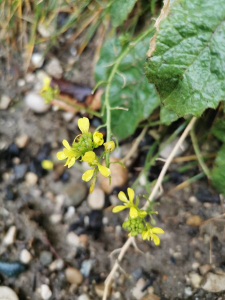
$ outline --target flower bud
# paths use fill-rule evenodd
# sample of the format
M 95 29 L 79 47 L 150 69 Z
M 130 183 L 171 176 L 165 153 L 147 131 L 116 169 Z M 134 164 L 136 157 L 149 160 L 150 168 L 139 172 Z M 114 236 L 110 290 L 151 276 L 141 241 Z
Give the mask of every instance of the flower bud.
M 114 141 L 109 141 L 105 143 L 104 144 L 106 154 L 107 153 L 113 152 L 115 148 L 115 144 Z
M 93 139 L 95 147 L 96 148 L 100 146 L 104 143 L 103 134 L 97 131 L 93 134 Z

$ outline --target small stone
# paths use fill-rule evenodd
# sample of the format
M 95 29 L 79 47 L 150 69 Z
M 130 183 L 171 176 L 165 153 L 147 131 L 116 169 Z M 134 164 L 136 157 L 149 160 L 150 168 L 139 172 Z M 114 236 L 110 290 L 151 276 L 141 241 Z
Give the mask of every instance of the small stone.
M 198 262 L 194 262 L 192 265 L 192 269 L 195 270 L 197 270 L 199 268 L 200 264 Z
M 30 253 L 27 249 L 23 249 L 20 254 L 20 261 L 25 264 L 29 264 L 29 263 L 32 259 L 32 255 Z
M 142 288 L 144 287 L 146 283 L 144 279 L 142 278 L 140 278 L 137 282 L 135 286 L 132 290 L 132 294 L 134 298 L 138 300 L 142 298 L 146 295 L 147 291 L 146 290 L 143 292 L 142 293 Z
M 54 22 L 49 22 L 51 23 L 47 22 L 46 24 L 41 22 L 39 22 L 38 27 L 37 26 L 38 31 L 43 38 L 47 38 L 51 37 L 54 33 L 55 29 L 55 25 Z
M 79 270 L 75 268 L 71 267 L 70 267 L 65 270 L 65 272 L 66 278 L 69 283 L 74 284 L 72 283 L 78 284 L 78 285 L 82 283 L 83 279 L 83 277 Z
M 62 220 L 62 215 L 60 214 L 52 214 L 50 217 L 50 222 L 53 224 L 59 224 Z
M 193 292 L 191 288 L 192 287 L 185 287 L 184 293 L 186 294 L 184 295 L 190 296 L 194 293 Z
M 195 288 L 199 288 L 200 286 L 200 284 L 202 280 L 202 276 L 201 276 L 197 273 L 190 273 L 189 275 L 190 281 L 193 287 Z
M 43 300 L 47 300 L 51 298 L 52 294 L 52 293 L 48 285 L 44 284 L 42 284 L 41 287 L 41 296 Z
M 175 139 L 160 151 L 160 156 L 165 159 L 167 159 L 177 143 L 178 142 L 178 138 L 175 138 Z M 180 156 L 182 153 L 186 151 L 188 147 L 188 143 L 185 141 L 182 143 L 182 147 L 179 147 L 175 155 L 175 157 Z
M 19 300 L 19 299 L 15 292 L 10 288 L 6 286 L 0 286 L 0 300 Z
M 14 169 L 15 177 L 17 179 L 23 179 L 27 171 L 27 165 L 25 164 L 20 164 L 16 165 L 12 168 Z
M 105 199 L 105 195 L 102 189 L 98 188 L 95 188 L 93 192 L 90 194 L 89 195 L 87 200 L 88 202 L 89 207 L 94 210 L 100 210 L 104 207 Z
M 191 216 L 187 219 L 186 224 L 190 226 L 197 227 L 202 226 L 200 225 L 204 222 L 203 221 L 201 217 L 197 215 L 192 215 L 194 216 Z
M 54 58 L 50 59 L 45 68 L 46 72 L 51 76 L 54 78 L 60 79 L 62 77 L 63 71 L 62 67 L 59 60 L 57 58 Z
M 71 245 L 71 246 L 78 247 L 80 246 L 80 239 L 78 235 L 73 232 L 69 232 L 67 235 L 67 243 Z
M 23 135 L 22 135 L 16 138 L 15 141 L 16 145 L 20 148 L 22 148 L 26 147 L 29 141 L 29 136 L 25 134 Z
M 207 264 L 200 266 L 199 268 L 201 275 L 204 275 L 209 272 L 212 268 L 213 267 Z
M 34 92 L 30 92 L 26 94 L 24 100 L 26 104 L 30 109 L 36 113 L 43 113 L 49 110 L 50 106 L 50 104 L 46 104 L 44 99 L 41 96 Z
M 49 265 L 49 269 L 50 271 L 61 270 L 64 268 L 64 261 L 61 259 L 57 259 L 55 260 Z
M 89 300 L 91 299 L 87 296 L 89 295 L 83 294 L 79 296 L 78 299 L 79 300 Z
M 225 291 L 225 273 L 219 274 L 215 274 L 211 272 L 208 272 L 205 277 L 202 285 L 201 288 L 209 292 L 217 293 Z
M 21 78 L 17 80 L 17 86 L 20 87 L 24 87 L 26 83 L 25 79 Z
M 88 242 L 88 236 L 86 234 L 82 234 L 79 236 L 80 240 L 80 244 L 84 246 L 85 248 L 87 246 Z
M 42 266 L 46 267 L 47 266 L 51 264 L 52 260 L 52 253 L 48 251 L 42 251 L 40 255 L 39 260 Z
M 158 300 L 162 299 L 158 296 L 154 294 L 149 294 L 151 295 L 147 295 L 140 299 L 143 300 Z
M 99 283 L 101 284 L 96 284 L 94 288 L 95 288 L 95 291 L 98 297 L 102 298 L 104 294 L 104 291 L 105 287 L 104 283 Z M 109 296 L 111 289 L 109 288 L 108 290 L 107 297 Z
M 82 262 L 80 271 L 82 275 L 86 278 L 88 278 L 93 267 L 95 263 L 95 260 L 91 259 L 87 260 L 85 260 Z
M 25 271 L 26 269 L 25 265 L 18 261 L 14 261 L 16 262 L 10 261 L 0 260 L 0 273 L 4 274 L 9 277 L 16 277 L 21 273 Z
M 34 67 L 37 68 L 41 68 L 44 62 L 44 56 L 40 53 L 33 53 L 31 57 L 31 61 Z
M 0 105 L 0 110 L 6 110 L 8 108 L 11 101 L 11 100 L 7 95 L 3 95 L 1 96 Z
M 8 230 L 3 240 L 3 244 L 4 244 L 8 246 L 14 244 L 16 237 L 17 230 L 16 226 L 11 226 Z
M 62 114 L 63 118 L 66 122 L 70 122 L 74 117 L 74 113 L 70 112 L 63 112 Z
M 34 173 L 30 172 L 28 172 L 25 177 L 26 182 L 30 187 L 30 185 L 34 185 L 36 184 L 38 180 L 38 176 Z
M 72 184 L 68 185 L 66 189 L 65 190 L 66 195 L 68 196 L 65 202 L 66 202 L 66 205 L 70 206 L 74 206 L 76 207 L 80 205 L 83 200 L 84 200 L 86 196 L 88 191 L 87 192 L 87 187 L 85 184 L 81 183 L 75 183 L 77 184 Z

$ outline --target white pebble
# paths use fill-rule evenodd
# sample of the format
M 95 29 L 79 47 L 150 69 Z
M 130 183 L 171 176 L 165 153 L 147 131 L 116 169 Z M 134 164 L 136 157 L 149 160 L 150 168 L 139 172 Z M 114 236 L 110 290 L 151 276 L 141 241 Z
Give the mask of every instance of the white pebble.
M 89 300 L 91 299 L 87 296 L 89 295 L 83 294 L 79 296 L 78 299 L 79 300 Z
M 11 99 L 6 95 L 2 95 L 0 102 L 0 109 L 3 110 L 7 109 L 11 101 Z
M 41 287 L 41 295 L 42 299 L 47 300 L 51 298 L 52 294 L 52 293 L 48 285 L 44 284 L 42 284 Z
M 102 189 L 98 188 L 95 188 L 93 192 L 94 193 L 89 194 L 88 199 L 88 204 L 91 209 L 95 210 L 99 210 L 103 208 L 104 207 L 105 199 L 105 195 Z
M 24 99 L 27 106 L 33 111 L 37 113 L 43 113 L 47 111 L 50 107 L 50 104 L 46 104 L 43 98 L 38 94 L 34 92 L 30 92 L 26 94 Z
M 51 76 L 54 78 L 58 78 L 58 79 L 62 77 L 63 71 L 62 67 L 59 60 L 56 58 L 52 58 L 47 64 L 45 68 L 46 72 Z
M 52 214 L 50 217 L 50 222 L 53 224 L 59 224 L 62 220 L 62 215 L 60 214 Z
M 71 245 L 72 246 L 79 247 L 80 245 L 80 239 L 78 235 L 77 235 L 73 232 L 69 232 L 67 235 L 67 243 Z
M 18 87 L 24 87 L 26 83 L 25 79 L 18 79 L 17 84 Z
M 64 261 L 61 259 L 57 259 L 55 260 L 51 263 L 49 267 L 50 271 L 61 270 L 64 268 Z
M 3 243 L 8 246 L 13 244 L 15 242 L 17 230 L 16 226 L 11 226 L 7 232 L 3 240 Z
M 28 172 L 25 177 L 26 181 L 28 185 L 34 185 L 36 184 L 38 180 L 38 176 L 34 173 L 30 172 Z
M 142 288 L 144 287 L 146 283 L 144 279 L 142 278 L 140 278 L 137 282 L 135 286 L 132 290 L 132 294 L 134 298 L 138 300 L 142 298 L 146 295 L 147 291 L 146 290 L 143 292 L 142 293 Z
M 25 264 L 27 264 L 32 260 L 32 256 L 28 250 L 27 249 L 23 249 L 20 254 L 20 261 Z
M 29 136 L 25 134 L 21 136 L 18 136 L 15 140 L 16 145 L 20 148 L 23 148 L 28 144 L 29 140 Z
M 31 61 L 34 66 L 34 67 L 38 68 L 42 67 L 42 66 L 44 62 L 44 58 L 42 54 L 40 53 L 33 53 L 31 59 Z
M 19 300 L 19 299 L 15 292 L 10 288 L 6 286 L 0 286 L 0 300 Z
M 67 122 L 70 122 L 74 117 L 74 113 L 70 112 L 63 112 L 62 115 L 63 119 Z

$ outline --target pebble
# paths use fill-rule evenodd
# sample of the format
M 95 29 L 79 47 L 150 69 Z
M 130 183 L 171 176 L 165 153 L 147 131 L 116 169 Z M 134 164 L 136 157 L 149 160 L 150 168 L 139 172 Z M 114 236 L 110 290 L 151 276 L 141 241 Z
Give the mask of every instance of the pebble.
M 39 260 L 42 266 L 46 267 L 47 266 L 51 264 L 52 262 L 52 253 L 48 251 L 42 251 L 40 255 Z
M 82 275 L 86 278 L 88 278 L 92 269 L 95 264 L 95 260 L 91 259 L 87 260 L 85 260 L 82 262 L 80 271 Z
M 111 185 L 109 185 L 109 180 L 108 178 L 103 176 L 100 173 L 98 177 L 99 177 L 100 186 L 105 193 L 110 194 L 113 190 L 116 187 L 120 187 L 124 186 L 127 181 L 128 177 L 128 173 L 127 168 L 125 168 L 118 163 L 113 163 L 110 165 L 111 175 Z M 119 161 L 119 160 L 112 157 L 110 159 L 112 162 Z
M 15 277 L 19 275 L 21 273 L 25 271 L 25 265 L 20 262 L 16 261 L 16 262 L 1 260 L 0 261 L 0 273 L 2 273 L 9 277 Z
M 3 244 L 4 244 L 8 246 L 14 244 L 16 237 L 17 230 L 16 226 L 11 226 L 8 230 L 3 240 Z
M 53 224 L 59 224 L 62 220 L 62 215 L 60 214 L 52 214 L 50 217 L 50 222 Z
M 209 272 L 212 268 L 213 267 L 208 264 L 206 264 L 199 267 L 199 268 L 201 275 L 204 275 Z
M 29 141 L 29 136 L 25 134 L 20 136 L 19 136 L 15 139 L 15 143 L 19 148 L 23 148 L 26 147 Z
M 142 298 L 146 295 L 147 291 L 146 290 L 143 292 L 142 293 L 142 288 L 144 287 L 146 283 L 144 279 L 142 278 L 140 278 L 137 282 L 135 286 L 132 290 L 132 294 L 134 298 L 138 300 Z
M 8 108 L 11 101 L 11 99 L 6 95 L 2 95 L 0 101 L 0 110 L 6 110 Z
M 20 254 L 20 261 L 25 264 L 29 264 L 29 263 L 32 259 L 32 255 L 30 253 L 27 249 L 23 249 Z
M 184 295 L 190 296 L 194 293 L 193 292 L 191 288 L 192 287 L 185 287 L 184 293 L 186 294 Z
M 31 61 L 34 67 L 37 68 L 41 68 L 44 62 L 44 56 L 40 53 L 33 53 L 31 57 Z
M 224 291 L 225 291 L 225 273 L 217 274 L 215 274 L 211 272 L 208 272 L 205 277 L 202 285 L 201 288 L 209 292 L 218 293 Z
M 55 260 L 49 265 L 49 269 L 50 271 L 61 270 L 64 268 L 64 261 L 61 259 L 57 259 Z
M 19 299 L 15 292 L 10 288 L 6 286 L 0 286 L 0 300 L 19 300 Z
M 91 299 L 87 296 L 89 295 L 83 294 L 79 296 L 78 299 L 79 300 L 89 300 Z
M 88 236 L 86 234 L 82 234 L 79 236 L 80 240 L 80 244 L 85 247 L 87 246 L 88 242 Z
M 200 264 L 198 262 L 194 262 L 193 264 L 192 262 L 192 268 L 193 270 L 197 270 L 199 268 Z
M 102 298 L 104 293 L 104 289 L 105 287 L 104 283 L 99 283 L 101 284 L 96 284 L 95 287 L 95 291 L 97 295 L 97 296 Z M 109 287 L 107 297 L 109 296 L 110 292 L 110 288 Z
M 78 284 L 78 285 L 82 283 L 83 279 L 83 277 L 79 270 L 75 268 L 71 267 L 70 267 L 65 270 L 65 272 L 66 278 L 69 283 L 74 284 L 72 283 Z
M 25 164 L 19 164 L 17 165 L 16 165 L 13 167 L 15 175 L 15 177 L 18 181 L 18 179 L 23 179 L 27 171 L 27 165 Z
M 203 221 L 201 217 L 197 215 L 192 215 L 194 216 L 191 216 L 187 219 L 186 224 L 190 226 L 197 227 L 202 226 L 200 225 L 204 222 Z
M 194 288 L 199 288 L 200 286 L 200 284 L 202 280 L 202 276 L 201 276 L 197 273 L 193 273 L 195 272 L 189 274 L 189 278 L 191 283 Z
M 80 245 L 80 239 L 78 235 L 73 232 L 69 232 L 67 235 L 67 243 L 72 246 L 77 247 L 81 246 Z
M 74 117 L 74 113 L 70 112 L 63 112 L 62 115 L 63 119 L 67 122 L 70 122 Z
M 48 38 L 54 34 L 55 28 L 54 22 L 47 22 L 47 24 L 46 24 L 39 22 L 38 27 L 38 31 L 43 38 Z
M 74 183 L 76 184 L 72 184 L 68 185 L 66 189 L 65 190 L 66 195 L 68 196 L 65 202 L 67 206 L 74 206 L 76 207 L 80 205 L 83 200 L 84 200 L 86 196 L 88 191 L 87 192 L 87 187 L 85 184 L 81 183 Z
M 38 180 L 38 176 L 34 173 L 32 172 L 28 172 L 25 177 L 26 182 L 30 187 L 30 185 L 34 185 L 36 184 Z
M 105 195 L 102 189 L 98 188 L 93 189 L 95 190 L 90 194 L 89 193 L 88 199 L 87 199 L 89 207 L 94 210 L 95 209 L 100 210 L 104 207 L 105 199 Z
M 46 65 L 45 69 L 48 74 L 54 78 L 60 79 L 62 77 L 63 71 L 62 67 L 59 60 L 57 58 L 53 58 L 51 59 L 50 59 L 48 63 Z
M 151 295 L 147 295 L 141 298 L 141 300 L 158 300 L 162 299 L 158 296 L 154 294 L 149 294 Z
M 28 92 L 25 96 L 24 100 L 26 104 L 33 112 L 38 113 L 43 113 L 49 110 L 50 106 L 50 104 L 46 104 L 44 99 L 38 94 L 34 92 Z
M 44 284 L 42 284 L 41 287 L 41 296 L 43 300 L 47 300 L 51 298 L 52 294 L 52 292 L 49 287 L 48 285 Z
M 160 151 L 160 156 L 165 159 L 167 159 L 177 143 L 179 138 L 175 138 L 175 139 Z M 179 147 L 177 151 L 176 152 L 175 157 L 177 157 L 181 155 L 182 153 L 186 151 L 188 147 L 188 144 L 185 140 L 182 144 L 182 147 Z

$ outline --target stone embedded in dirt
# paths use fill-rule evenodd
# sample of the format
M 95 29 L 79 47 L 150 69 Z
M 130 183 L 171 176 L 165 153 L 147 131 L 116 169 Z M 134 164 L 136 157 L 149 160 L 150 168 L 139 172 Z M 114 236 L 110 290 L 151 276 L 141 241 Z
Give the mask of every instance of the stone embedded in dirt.
M 202 280 L 202 276 L 201 276 L 197 273 L 192 272 L 188 275 L 192 286 L 195 288 L 200 288 L 200 285 Z
M 201 275 L 204 275 L 209 272 L 212 268 L 212 266 L 208 264 L 206 264 L 199 267 L 199 268 Z
M 81 265 L 80 271 L 82 275 L 86 278 L 88 278 L 92 269 L 95 264 L 95 260 L 91 259 L 87 259 L 89 260 L 84 260 Z
M 83 294 L 79 296 L 78 299 L 79 300 L 90 300 L 89 296 L 85 294 Z
M 194 293 L 193 292 L 191 288 L 192 287 L 187 286 L 189 287 L 185 287 L 184 291 L 185 295 L 190 296 Z
M 0 286 L 0 300 L 19 300 L 19 299 L 15 292 L 10 288 L 6 286 Z
M 47 266 L 51 264 L 52 262 L 52 253 L 48 251 L 42 251 L 40 255 L 39 260 L 42 266 L 46 267 Z
M 63 71 L 62 67 L 59 60 L 56 58 L 51 58 L 46 65 L 45 69 L 48 74 L 54 78 L 60 79 L 62 77 Z
M 30 187 L 30 185 L 34 185 L 36 184 L 38 180 L 38 176 L 34 173 L 32 172 L 28 172 L 25 177 L 26 182 Z
M 81 203 L 85 198 L 87 194 L 88 190 L 86 185 L 82 183 L 74 183 L 68 185 L 65 190 L 66 195 L 68 196 L 65 202 L 67 206 L 74 206 L 76 207 L 80 205 Z
M 127 168 L 125 168 L 118 163 L 113 163 L 110 165 L 111 175 L 111 185 L 109 185 L 109 178 L 105 177 L 100 174 L 98 175 L 99 179 L 100 185 L 102 189 L 105 193 L 110 194 L 113 190 L 116 187 L 120 187 L 124 186 L 127 181 L 128 177 L 128 173 Z M 113 162 L 119 161 L 119 160 L 112 157 L 110 157 L 110 161 Z
M 4 244 L 8 246 L 14 244 L 16 237 L 17 230 L 16 226 L 11 226 L 8 230 L 3 240 L 3 244 Z
M 50 217 L 50 222 L 53 224 L 59 224 L 62 220 L 62 214 L 52 214 Z
M 137 282 L 135 286 L 132 290 L 132 294 L 135 299 L 139 300 L 145 296 L 147 292 L 146 290 L 144 291 L 142 291 L 143 287 L 146 285 L 146 281 L 142 278 L 140 278 Z
M 2 95 L 0 101 L 0 110 L 6 110 L 8 107 L 11 101 L 11 99 L 6 95 Z
M 197 227 L 201 226 L 203 222 L 202 218 L 201 217 L 197 215 L 192 215 L 194 216 L 191 216 L 187 219 L 186 224 L 190 226 Z
M 171 153 L 175 146 L 178 141 L 179 138 L 178 137 L 176 138 L 170 143 L 163 148 L 160 152 L 160 156 L 165 159 L 167 159 Z M 174 157 L 178 157 L 179 156 L 187 150 L 188 146 L 188 144 L 186 140 L 182 143 L 181 147 L 179 147 Z
M 14 171 L 15 177 L 18 181 L 18 179 L 23 179 L 27 171 L 27 165 L 25 164 L 19 164 L 17 165 L 16 165 L 13 167 Z
M 70 122 L 74 117 L 74 113 L 72 112 L 63 112 L 62 115 L 63 119 L 67 122 Z
M 34 92 L 28 92 L 25 96 L 24 100 L 28 108 L 30 108 L 33 112 L 38 113 L 43 113 L 49 110 L 50 106 L 50 104 L 46 104 L 44 99 L 38 94 Z
M 69 283 L 73 284 L 77 284 L 79 285 L 81 284 L 83 280 L 83 276 L 82 275 L 78 269 L 72 267 L 68 267 L 65 271 L 66 279 Z
M 27 249 L 23 249 L 20 254 L 20 261 L 25 264 L 29 264 L 29 263 L 32 259 L 32 255 L 30 253 Z
M 41 296 L 43 300 L 47 300 L 51 298 L 52 294 L 52 292 L 49 287 L 48 285 L 44 284 L 42 284 L 41 287 Z
M 25 265 L 20 262 L 16 261 L 16 262 L 7 261 L 3 260 L 0 260 L 0 273 L 2 273 L 9 277 L 15 277 L 19 275 L 21 273 L 25 271 Z
M 17 194 L 14 186 L 10 185 L 7 185 L 4 190 L 5 194 L 5 200 L 9 201 L 10 200 L 15 200 Z
M 158 300 L 162 299 L 158 296 L 154 294 L 149 294 L 151 295 L 147 295 L 140 299 L 143 300 Z
M 20 148 L 22 148 L 26 147 L 29 141 L 29 136 L 25 134 L 24 135 L 18 136 L 15 140 L 16 145 Z
M 50 271 L 61 270 L 64 268 L 64 261 L 61 259 L 57 259 L 55 260 L 49 265 L 49 269 Z
M 209 292 L 218 293 L 224 291 L 225 291 L 225 273 L 223 272 L 222 272 L 219 274 L 215 274 L 211 272 L 210 272 L 205 275 L 204 280 L 201 286 L 201 288 Z
M 39 53 L 33 53 L 31 57 L 31 61 L 32 65 L 36 68 L 41 68 L 44 62 L 44 58 L 43 54 Z
M 77 247 L 81 246 L 80 245 L 80 239 L 78 235 L 73 232 L 69 232 L 67 235 L 67 243 L 72 246 Z
M 96 187 L 92 193 L 88 195 L 88 199 L 87 199 L 89 207 L 94 210 L 94 209 L 99 210 L 103 208 L 104 207 L 105 199 L 105 195 L 102 189 L 101 189 L 97 187 L 97 189 Z

